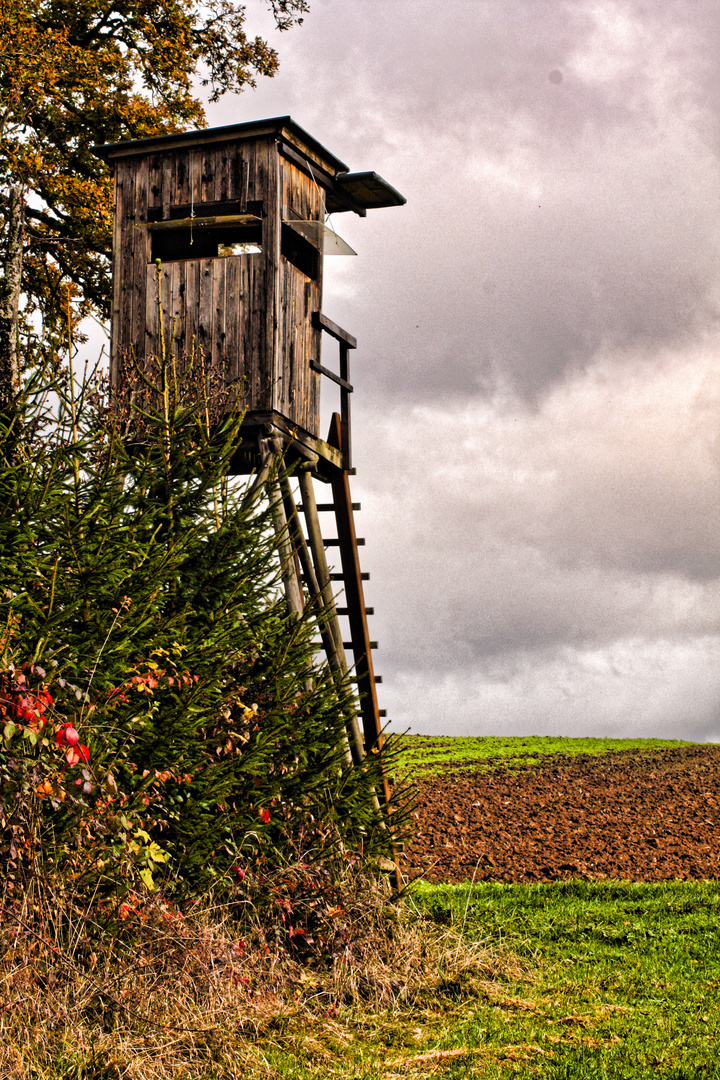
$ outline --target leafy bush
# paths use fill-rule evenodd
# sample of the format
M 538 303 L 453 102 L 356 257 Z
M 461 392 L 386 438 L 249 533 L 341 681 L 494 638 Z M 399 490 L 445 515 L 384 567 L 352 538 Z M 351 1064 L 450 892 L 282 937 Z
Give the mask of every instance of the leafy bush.
M 232 893 L 247 874 L 269 875 L 293 853 L 312 859 L 388 852 L 391 836 L 373 795 L 381 762 L 372 756 L 362 771 L 348 766 L 343 749 L 349 688 L 338 687 L 317 657 L 312 617 L 289 617 L 279 593 L 277 554 L 269 516 L 229 474 L 242 417 L 231 407 L 214 419 L 204 408 L 197 384 L 173 380 L 167 364 L 159 364 L 153 391 L 129 393 L 125 417 L 104 406 L 101 385 L 89 378 L 76 394 L 70 380 L 36 378 L 0 420 L 0 821 L 11 896 L 48 873 L 73 882 L 77 893 L 100 898 L 114 919 L 128 893 L 159 888 L 179 898 L 210 887 Z

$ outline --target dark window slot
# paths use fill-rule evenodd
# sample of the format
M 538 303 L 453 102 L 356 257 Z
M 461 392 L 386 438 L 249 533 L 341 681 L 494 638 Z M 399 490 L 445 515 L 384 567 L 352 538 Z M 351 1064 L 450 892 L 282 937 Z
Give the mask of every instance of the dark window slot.
M 281 233 L 281 254 L 294 266 L 310 279 L 317 280 L 319 265 L 319 254 L 316 248 L 286 224 L 283 223 Z
M 236 254 L 254 254 L 261 248 L 262 228 L 259 224 L 250 226 L 176 229 L 164 231 L 152 232 L 152 261 L 159 259 L 164 262 L 221 257 Z

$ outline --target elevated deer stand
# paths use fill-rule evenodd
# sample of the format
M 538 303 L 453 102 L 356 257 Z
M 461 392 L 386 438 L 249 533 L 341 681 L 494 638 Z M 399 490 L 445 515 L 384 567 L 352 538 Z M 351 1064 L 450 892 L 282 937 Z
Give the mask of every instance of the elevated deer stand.
M 246 414 L 233 468 L 237 474 L 256 473 L 255 487 L 268 481 L 274 521 L 280 539 L 285 592 L 290 611 L 300 611 L 309 603 L 319 610 L 323 644 L 332 670 L 340 680 L 348 679 L 347 649 L 358 686 L 362 737 L 355 712 L 347 717 L 348 753 L 357 765 L 366 753 L 382 746 L 381 724 L 370 641 L 358 547 L 349 479 L 352 473 L 349 358 L 357 340 L 322 314 L 323 255 L 353 252 L 325 225 L 326 214 L 402 205 L 406 200 L 374 172 L 354 173 L 288 117 L 101 146 L 94 151 L 115 168 L 111 385 L 120 384 L 124 359 L 133 351 L 138 365 L 162 354 L 166 342 L 178 358 L 200 351 L 212 379 L 224 394 L 230 386 Z M 320 439 L 320 382 L 324 376 L 340 388 L 340 414 L 334 414 L 327 440 Z M 281 457 L 296 470 L 301 498 L 299 509 L 288 479 L 274 480 L 273 463 Z M 338 371 L 321 364 L 322 334 L 339 343 Z M 314 479 L 331 485 L 332 501 L 316 503 Z M 319 516 L 334 514 L 337 536 L 324 539 Z M 331 574 L 324 549 L 339 547 L 341 570 Z M 345 607 L 335 607 L 335 582 L 344 587 Z M 344 642 L 339 617 L 349 619 L 349 642 Z M 381 797 L 389 799 L 386 777 Z

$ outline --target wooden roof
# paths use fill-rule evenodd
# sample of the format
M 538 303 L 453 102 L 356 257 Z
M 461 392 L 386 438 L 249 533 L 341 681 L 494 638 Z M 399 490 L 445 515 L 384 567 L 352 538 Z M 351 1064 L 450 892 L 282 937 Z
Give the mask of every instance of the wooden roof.
M 219 142 L 254 138 L 276 134 L 285 136 L 301 153 L 305 150 L 320 158 L 336 172 L 347 172 L 347 166 L 287 115 L 262 120 L 169 134 L 136 140 L 126 140 L 92 147 L 92 152 L 107 162 L 119 157 L 140 155 L 187 146 L 208 145 Z
M 350 173 L 346 164 L 332 154 L 288 115 L 255 121 L 169 134 L 136 140 L 126 140 L 92 147 L 92 151 L 104 161 L 111 162 L 121 158 L 142 156 L 179 148 L 211 145 L 223 142 L 271 136 L 279 137 L 281 154 L 312 175 L 327 191 L 327 211 L 331 213 L 352 210 L 364 216 L 368 209 L 403 205 L 407 200 L 375 172 Z

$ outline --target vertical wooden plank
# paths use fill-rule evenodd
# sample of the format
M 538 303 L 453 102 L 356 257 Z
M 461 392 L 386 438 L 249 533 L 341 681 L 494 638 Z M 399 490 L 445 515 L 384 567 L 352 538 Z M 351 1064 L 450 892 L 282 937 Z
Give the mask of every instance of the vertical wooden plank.
M 197 363 L 198 331 L 199 302 L 200 298 L 200 274 L 201 260 L 193 260 L 184 261 L 185 273 L 185 293 L 184 316 L 185 343 L 182 357 L 181 370 L 187 371 L 191 364 Z
M 197 215 L 199 211 L 199 205 L 202 200 L 202 174 L 203 152 L 201 148 L 190 148 L 188 155 L 188 172 L 187 201 L 193 209 L 193 213 Z
M 304 344 L 304 329 L 302 317 L 302 294 L 304 275 L 291 266 L 293 272 L 289 278 L 290 293 L 289 300 L 290 338 L 286 368 L 288 384 L 285 391 L 287 415 L 304 428 L 306 417 L 306 390 Z
M 263 200 L 266 196 L 267 167 L 268 155 L 268 137 L 260 137 L 259 139 L 243 143 L 241 152 L 242 162 L 242 172 L 241 189 L 238 196 L 241 200 Z
M 149 162 L 148 187 L 148 209 L 155 209 L 161 208 L 163 204 L 163 181 L 164 177 L 163 160 L 163 155 L 160 154 L 150 155 Z
M 148 264 L 146 268 L 146 338 L 145 357 L 158 356 L 160 351 L 159 338 L 158 305 L 158 272 L 156 264 Z
M 228 185 L 229 198 L 233 200 L 239 200 L 243 198 L 244 184 L 244 171 L 243 167 L 245 162 L 242 146 L 238 144 L 234 144 L 229 150 L 229 162 Z
M 216 381 L 216 375 L 213 371 L 213 351 L 214 333 L 213 328 L 214 314 L 213 291 L 213 268 L 215 263 L 224 260 L 212 259 L 203 259 L 199 264 L 199 285 L 197 331 L 197 357 L 198 371 L 203 370 L 207 373 L 206 382 L 206 391 L 210 394 L 210 388 Z
M 118 372 L 120 372 L 128 354 L 132 338 L 133 300 L 135 293 L 133 286 L 134 260 L 133 228 L 134 224 L 135 172 L 133 159 L 127 159 L 118 164 L 121 198 L 120 252 L 119 271 L 121 284 L 118 307 Z
M 176 149 L 173 153 L 173 163 L 174 169 L 171 205 L 184 205 L 189 204 L 191 191 L 190 182 L 190 151 L 186 149 Z
M 212 368 L 217 374 L 223 389 L 231 380 L 225 349 L 226 327 L 226 275 L 227 259 L 215 259 L 212 263 L 213 268 L 212 285 L 213 325 L 212 356 Z
M 166 153 L 162 155 L 161 163 L 162 173 L 162 215 L 164 220 L 168 219 L 170 215 L 170 206 L 172 201 L 174 186 L 174 157 L 172 153 Z
M 169 357 L 176 347 L 175 337 L 176 311 L 178 284 L 178 263 L 169 263 L 162 267 L 160 283 L 161 287 L 161 312 L 163 331 L 163 337 L 158 343 L 158 359 L 160 359 L 163 351 Z
M 312 312 L 322 310 L 321 291 L 318 287 L 316 282 L 307 282 L 305 288 L 306 332 L 306 353 L 308 388 L 308 412 L 306 430 L 318 438 L 320 431 L 320 411 L 321 377 L 319 373 L 312 369 L 311 362 L 320 363 L 320 340 L 323 332 L 312 325 Z
M 240 268 L 241 256 L 232 256 L 222 260 L 225 264 L 225 351 L 228 379 L 237 385 L 236 381 L 242 372 L 238 354 L 242 341 L 242 328 L 240 314 Z
M 171 354 L 177 356 L 182 347 L 182 309 L 184 290 L 184 280 L 183 263 L 179 262 L 168 263 L 168 287 L 167 308 L 165 341 L 168 358 Z
M 255 346 L 255 334 L 257 322 L 253 304 L 253 289 L 254 285 L 253 258 L 246 255 L 238 258 L 238 311 L 239 329 L 238 338 L 237 377 L 241 379 L 242 389 L 242 399 L 249 409 L 257 408 L 261 395 L 261 388 L 258 375 L 257 350 Z
M 230 155 L 227 143 L 222 143 L 218 148 L 216 152 L 215 173 L 215 201 L 222 202 L 230 199 Z
M 215 201 L 215 147 L 209 147 L 194 152 L 195 158 L 193 165 L 193 171 L 198 173 L 197 180 L 197 191 L 196 202 L 201 204 Z
M 272 407 L 273 380 L 273 369 L 267 346 L 266 329 L 267 307 L 269 301 L 262 283 L 265 279 L 266 267 L 261 256 L 255 256 L 248 268 L 248 284 L 247 303 L 250 314 L 247 361 L 252 371 L 254 390 L 254 398 L 258 408 L 266 410 Z
M 132 229 L 133 265 L 132 276 L 133 304 L 130 347 L 134 350 L 135 355 L 140 363 L 145 354 L 146 304 L 146 268 L 150 258 L 150 235 L 147 228 L 147 219 L 149 176 L 149 160 L 146 155 L 136 160 L 134 202 L 134 220 Z

